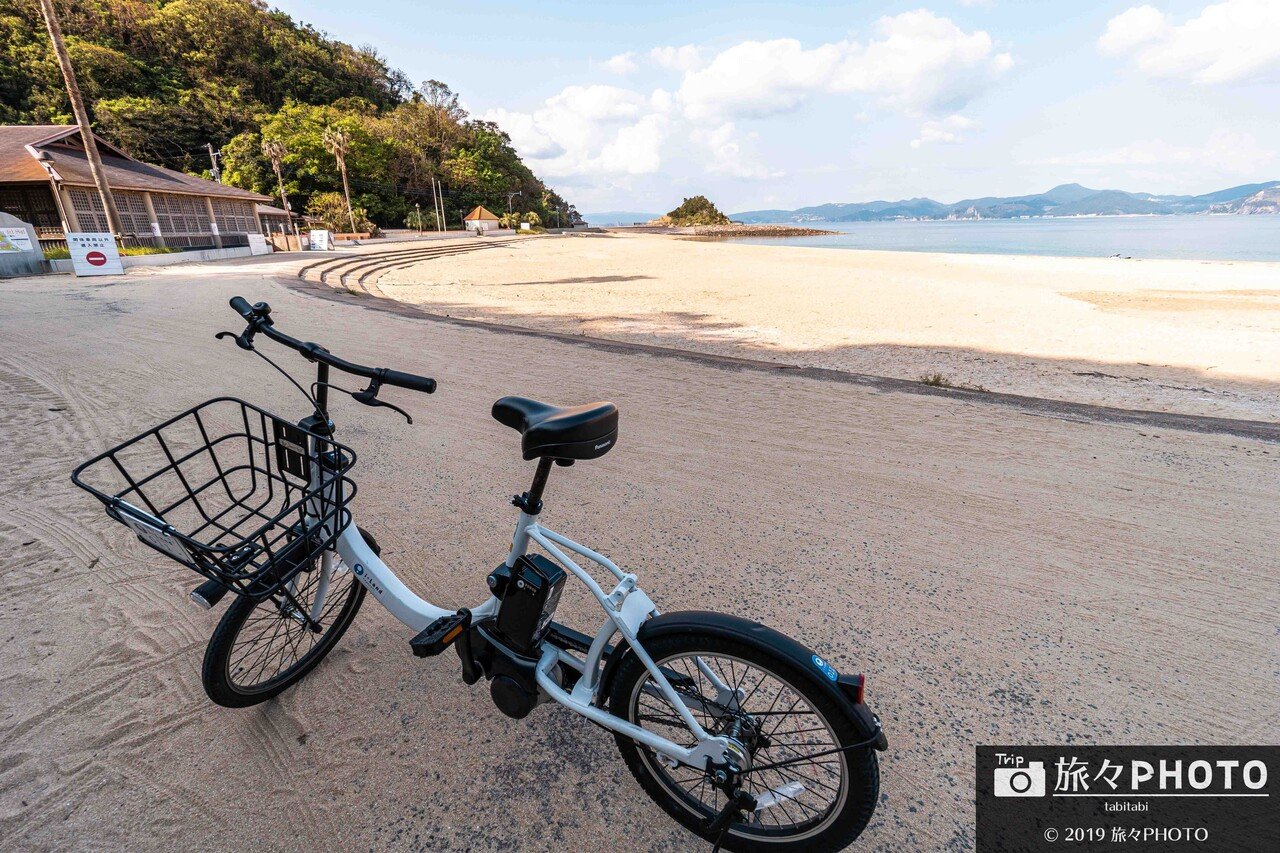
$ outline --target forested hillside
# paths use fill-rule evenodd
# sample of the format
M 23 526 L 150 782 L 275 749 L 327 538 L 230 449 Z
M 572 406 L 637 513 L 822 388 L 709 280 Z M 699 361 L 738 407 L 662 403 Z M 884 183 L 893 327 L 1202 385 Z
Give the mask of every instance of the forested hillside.
M 98 133 L 140 158 L 196 174 L 208 174 L 207 142 L 222 150 L 226 182 L 276 195 L 275 176 L 260 147 L 265 136 L 284 143 L 284 179 L 294 208 L 300 211 L 315 194 L 341 190 L 341 179 L 321 138 L 326 126 L 341 127 L 351 139 L 347 162 L 354 204 L 381 225 L 401 225 L 417 200 L 429 217 L 431 177 L 439 178 L 446 186 L 446 214 L 455 226 L 460 212 L 482 202 L 496 211 L 505 210 L 507 192 L 520 191 L 517 207 L 554 220 L 554 208 L 564 203 L 528 170 L 499 127 L 468 118 L 447 86 L 434 80 L 415 86 L 369 47 L 353 48 L 254 0 L 57 0 L 69 50 Z M 0 123 L 73 123 L 71 111 L 36 0 L 6 0 L 0 10 Z

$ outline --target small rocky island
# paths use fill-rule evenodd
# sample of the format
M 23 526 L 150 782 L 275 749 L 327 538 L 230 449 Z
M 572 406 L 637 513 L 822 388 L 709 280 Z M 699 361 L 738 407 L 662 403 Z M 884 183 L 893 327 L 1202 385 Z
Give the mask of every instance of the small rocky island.
M 680 236 L 709 237 L 787 237 L 832 235 L 840 232 L 793 225 L 749 224 L 733 222 L 726 216 L 705 196 L 699 195 L 684 199 L 681 205 L 669 213 L 646 224 L 648 228 Z

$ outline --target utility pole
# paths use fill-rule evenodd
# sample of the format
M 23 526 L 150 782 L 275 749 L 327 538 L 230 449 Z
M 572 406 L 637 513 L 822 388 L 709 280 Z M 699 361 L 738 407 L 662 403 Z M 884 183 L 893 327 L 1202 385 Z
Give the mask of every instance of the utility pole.
M 437 232 L 439 229 L 440 222 L 439 213 L 439 205 L 437 193 L 436 181 L 433 174 L 430 178 L 431 184 L 433 213 L 436 219 L 437 225 Z
M 66 48 L 53 0 L 39 0 L 53 47 L 63 75 L 68 95 L 84 146 L 89 167 L 103 205 L 109 228 L 117 238 L 123 235 L 120 216 L 105 176 L 93 133 L 71 61 Z
M 522 191 L 507 192 L 507 212 L 510 213 L 512 212 L 512 201 L 513 197 L 518 195 L 522 195 Z
M 437 221 L 439 231 L 443 232 L 447 231 L 447 223 L 445 217 L 445 204 L 442 185 L 437 179 L 436 184 L 438 188 L 437 195 L 439 210 Z
M 218 158 L 222 155 L 220 151 L 214 151 L 213 147 L 211 143 L 206 143 L 206 147 L 211 161 L 211 175 L 214 182 L 221 182 L 221 175 Z

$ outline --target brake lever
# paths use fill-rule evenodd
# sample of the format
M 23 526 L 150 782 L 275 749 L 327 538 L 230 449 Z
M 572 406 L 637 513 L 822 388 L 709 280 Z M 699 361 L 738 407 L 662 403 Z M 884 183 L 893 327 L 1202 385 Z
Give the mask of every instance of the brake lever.
M 257 330 L 252 324 L 246 328 L 245 332 L 238 335 L 229 331 L 223 331 L 216 334 L 215 338 L 220 340 L 226 337 L 230 337 L 234 339 L 238 347 L 247 351 L 254 351 L 253 337 Z
M 395 405 L 378 399 L 377 394 L 381 387 L 381 380 L 375 377 L 371 379 L 368 387 L 361 391 L 355 392 L 348 392 L 356 401 L 371 407 L 386 407 L 404 416 L 408 424 L 413 425 L 413 419 L 406 411 Z

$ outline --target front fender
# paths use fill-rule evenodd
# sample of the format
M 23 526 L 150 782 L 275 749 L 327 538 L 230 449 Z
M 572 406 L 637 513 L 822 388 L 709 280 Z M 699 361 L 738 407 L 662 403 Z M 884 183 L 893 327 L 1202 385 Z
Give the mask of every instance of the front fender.
M 803 644 L 761 623 L 730 615 L 706 611 L 681 611 L 663 614 L 646 621 L 637 631 L 637 638 L 641 643 L 669 635 L 694 633 L 738 641 L 764 649 L 780 657 L 798 671 L 809 676 L 809 680 L 844 710 L 854 723 L 863 740 L 872 741 L 875 748 L 880 751 L 887 749 L 887 739 L 878 719 L 862 699 L 862 675 L 839 675 L 830 664 Z M 609 694 L 612 681 L 623 659 L 633 653 L 624 640 L 609 656 L 602 674 L 597 702 L 603 704 Z

